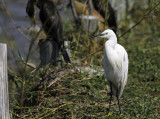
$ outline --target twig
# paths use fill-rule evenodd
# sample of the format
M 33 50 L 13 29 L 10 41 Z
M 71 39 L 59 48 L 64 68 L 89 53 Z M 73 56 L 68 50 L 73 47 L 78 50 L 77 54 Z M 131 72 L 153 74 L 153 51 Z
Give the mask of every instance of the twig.
M 70 0 L 71 7 L 73 16 L 75 23 L 78 23 L 78 16 L 75 8 L 74 1 L 75 0 Z
M 47 111 L 41 114 L 36 116 L 35 119 L 39 118 L 42 117 L 40 118 L 45 118 L 52 114 L 53 114 L 58 110 L 67 105 L 73 104 L 71 103 L 65 103 L 67 104 L 63 104 L 57 107 L 53 108 L 45 108 L 46 110 Z M 51 111 L 49 114 L 48 110 Z
M 25 60 L 23 60 L 24 62 L 23 63 L 29 67 L 33 69 L 36 69 L 37 67 L 29 63 L 25 62 Z
M 24 73 L 23 76 L 22 81 L 22 85 L 21 83 L 22 87 L 20 88 L 22 88 L 21 93 L 20 106 L 21 107 L 23 107 L 23 103 L 24 95 L 25 91 L 24 93 L 24 88 L 26 76 L 26 70 L 27 64 L 29 60 L 30 54 L 34 43 L 36 39 L 40 33 L 42 29 L 42 27 L 39 32 L 36 34 L 35 38 L 31 39 L 31 42 L 29 48 L 28 53 L 26 57 L 26 63 L 24 67 L 23 72 Z M 21 117 L 22 116 L 23 108 L 21 108 L 20 113 Z
M 160 2 L 158 2 L 155 6 L 144 15 L 138 22 L 126 31 L 120 36 L 117 38 L 120 38 L 127 34 L 129 32 L 142 22 L 146 17 L 147 16 L 160 5 Z
M 89 15 L 92 15 L 92 12 L 94 8 L 92 0 L 88 0 L 89 8 Z

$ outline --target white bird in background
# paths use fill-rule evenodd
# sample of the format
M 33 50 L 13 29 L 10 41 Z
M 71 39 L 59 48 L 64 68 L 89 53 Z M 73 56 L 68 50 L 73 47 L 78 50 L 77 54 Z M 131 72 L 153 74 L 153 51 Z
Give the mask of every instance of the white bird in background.
M 116 35 L 112 30 L 108 29 L 106 30 L 100 34 L 95 36 L 89 37 L 91 38 L 98 37 L 105 38 L 109 39 L 105 42 L 104 62 L 104 68 L 106 77 L 110 85 L 110 100 L 108 112 L 109 114 L 112 97 L 112 95 L 116 96 L 118 102 L 120 114 L 121 114 L 121 110 L 120 106 L 119 99 L 120 98 L 122 94 L 127 81 L 128 73 L 128 55 L 124 47 L 117 43 L 117 39 Z

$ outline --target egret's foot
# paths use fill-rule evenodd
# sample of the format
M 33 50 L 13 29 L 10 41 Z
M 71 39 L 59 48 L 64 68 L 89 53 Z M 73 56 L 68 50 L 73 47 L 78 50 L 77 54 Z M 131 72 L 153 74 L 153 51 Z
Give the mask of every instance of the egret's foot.
M 110 112 L 105 116 L 108 117 L 112 116 L 113 112 Z
M 120 117 L 124 117 L 124 114 L 120 114 Z

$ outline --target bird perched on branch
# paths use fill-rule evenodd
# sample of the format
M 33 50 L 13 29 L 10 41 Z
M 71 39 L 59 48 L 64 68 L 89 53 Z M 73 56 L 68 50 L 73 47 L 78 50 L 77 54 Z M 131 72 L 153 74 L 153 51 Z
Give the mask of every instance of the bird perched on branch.
M 91 38 L 97 37 L 109 39 L 105 43 L 104 61 L 104 67 L 106 78 L 108 81 L 110 85 L 110 96 L 109 111 L 110 109 L 111 102 L 112 98 L 112 95 L 116 96 L 118 102 L 120 114 L 121 112 L 120 104 L 119 102 L 119 98 L 120 98 L 122 94 L 127 81 L 128 71 L 128 55 L 124 47 L 117 43 L 117 38 L 115 34 L 112 30 L 108 29 L 106 30 L 100 34 L 92 37 Z
M 42 27 L 45 32 L 47 37 L 45 41 L 40 42 L 40 56 L 41 62 L 40 66 L 46 65 L 47 64 L 53 62 L 54 66 L 57 66 L 57 62 L 56 61 L 59 57 L 59 52 L 60 50 L 62 54 L 64 59 L 67 63 L 70 63 L 71 61 L 67 52 L 64 47 L 64 41 L 62 37 L 63 28 L 62 25 L 61 18 L 57 9 L 53 1 L 49 0 L 29 0 L 26 9 L 26 11 L 29 17 L 35 20 L 35 8 L 33 7 L 37 6 L 38 7 L 40 11 L 39 12 L 39 16 L 42 26 Z

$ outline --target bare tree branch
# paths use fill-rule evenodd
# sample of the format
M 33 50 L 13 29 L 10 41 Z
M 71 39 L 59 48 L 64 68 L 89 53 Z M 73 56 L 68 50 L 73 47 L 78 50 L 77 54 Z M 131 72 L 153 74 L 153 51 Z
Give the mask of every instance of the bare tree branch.
M 75 23 L 79 22 L 78 21 L 78 16 L 75 8 L 74 1 L 75 0 L 70 0 L 71 7 L 74 19 Z
M 117 38 L 120 38 L 127 34 L 129 32 L 142 22 L 146 17 L 147 16 L 160 5 L 160 2 L 158 2 L 155 6 L 144 15 L 138 22 L 126 31 L 120 36 Z
M 92 15 L 92 9 L 94 8 L 92 0 L 87 0 L 89 1 L 88 5 L 89 3 L 89 14 Z

